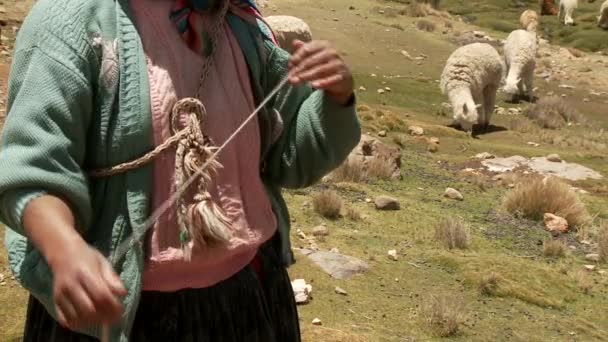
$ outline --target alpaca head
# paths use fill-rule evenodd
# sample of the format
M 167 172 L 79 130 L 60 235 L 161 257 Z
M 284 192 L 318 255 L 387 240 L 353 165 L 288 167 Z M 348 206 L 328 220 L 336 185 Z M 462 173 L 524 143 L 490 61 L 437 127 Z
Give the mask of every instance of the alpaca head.
M 503 90 L 506 94 L 513 95 L 518 94 L 519 90 L 518 84 L 522 81 L 520 77 L 516 78 L 507 78 L 504 85 Z

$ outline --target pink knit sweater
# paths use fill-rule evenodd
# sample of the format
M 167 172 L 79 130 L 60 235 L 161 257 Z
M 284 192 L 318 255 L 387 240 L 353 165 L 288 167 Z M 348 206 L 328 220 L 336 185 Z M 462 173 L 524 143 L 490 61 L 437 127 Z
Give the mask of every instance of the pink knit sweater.
M 143 277 L 143 290 L 169 292 L 187 288 L 202 288 L 211 286 L 234 275 L 252 261 L 259 246 L 275 234 L 277 223 L 259 174 L 260 156 L 260 140 L 258 122 L 254 119 L 222 153 L 219 159 L 223 166 L 210 189 L 214 201 L 221 204 L 233 223 L 234 237 L 226 247 L 194 248 L 191 262 L 184 261 L 180 247 L 179 236 L 174 209 L 158 220 L 148 237 L 148 260 Z M 137 25 L 147 57 L 155 144 L 159 144 L 170 137 L 170 123 L 169 116 L 173 105 L 180 98 L 194 96 L 198 86 L 203 57 L 190 50 L 179 35 L 169 16 L 173 0 L 131 0 Z M 207 110 L 203 131 L 212 138 L 216 145 L 221 145 L 254 109 L 254 104 L 246 62 L 229 26 L 225 24 L 215 55 L 215 60 L 201 98 Z M 170 150 L 159 157 L 154 165 L 153 207 L 157 207 L 170 196 L 176 150 Z

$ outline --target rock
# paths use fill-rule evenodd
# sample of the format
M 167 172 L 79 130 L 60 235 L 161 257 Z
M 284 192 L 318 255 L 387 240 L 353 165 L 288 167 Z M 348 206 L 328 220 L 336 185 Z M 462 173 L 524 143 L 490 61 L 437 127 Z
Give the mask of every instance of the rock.
M 396 250 L 389 250 L 388 252 L 388 256 L 391 260 L 396 261 L 398 260 L 398 255 Z
M 382 95 L 383 93 L 384 95 L 385 91 L 384 89 L 379 89 L 378 88 L 377 93 Z
M 527 142 L 528 145 L 535 147 L 539 147 L 540 145 L 540 144 L 533 142 Z
M 348 295 L 347 291 L 346 291 L 343 289 L 339 287 L 335 287 L 334 291 L 336 292 L 334 293 L 341 295 L 346 296 Z
M 0 282 L 4 281 L 4 276 L 1 272 L 0 275 Z
M 350 160 L 358 159 L 363 161 L 364 170 L 367 170 L 369 163 L 377 158 L 380 158 L 389 162 L 393 171 L 391 179 L 396 180 L 400 180 L 402 176 L 400 171 L 401 165 L 401 152 L 398 147 L 389 145 L 383 142 L 378 139 L 366 134 L 362 135 L 358 146 L 353 150 L 349 156 Z
M 375 199 L 374 203 L 377 210 L 386 211 L 391 211 L 400 210 L 400 204 L 398 200 L 394 198 L 386 196 L 380 196 Z
M 452 188 L 447 188 L 444 193 L 444 197 L 451 199 L 462 201 L 464 198 L 462 194 L 457 190 Z
M 312 321 L 312 324 L 317 326 L 321 326 L 322 325 L 322 321 L 318 318 L 314 318 Z
M 558 87 L 562 89 L 575 89 L 575 87 L 570 85 L 562 84 L 561 83 Z
M 436 137 L 431 137 L 429 140 L 430 143 L 438 144 L 439 146 L 440 142 L 440 139 Z
M 495 157 L 496 156 L 492 154 L 487 152 L 483 152 L 478 154 L 473 158 L 483 160 L 491 159 L 494 159 Z
M 520 115 L 522 111 L 520 110 L 522 109 L 516 108 L 509 108 L 508 111 L 508 115 Z
M 321 226 L 314 227 L 312 233 L 314 236 L 319 237 L 324 237 L 329 235 L 329 229 L 324 225 L 319 225 Z
M 374 73 L 373 73 L 371 74 L 370 75 L 370 76 L 375 78 L 376 77 L 378 76 Z
M 5 7 L 4 6 L 0 6 L 0 14 L 5 14 L 7 12 Z
M 302 231 L 301 230 L 297 230 L 296 233 L 297 237 L 304 240 L 308 238 L 307 237 L 306 234 Z
M 340 253 L 338 248 L 335 248 L 335 247 L 331 249 L 330 250 L 331 253 L 335 253 L 339 254 Z
M 592 272 L 596 270 L 597 266 L 595 265 L 584 265 L 585 270 L 590 271 L 588 272 Z
M 364 201 L 367 203 L 372 203 L 372 199 L 370 198 L 366 198 Z
M 405 50 L 401 50 L 401 54 L 406 58 L 409 60 L 413 60 L 413 57 Z
M 439 145 L 440 144 L 429 141 L 427 145 L 427 150 L 432 153 L 435 153 L 439 151 Z
M 266 21 L 276 36 L 279 44 L 282 48 L 290 53 L 295 52 L 292 44 L 294 40 L 300 40 L 304 42 L 310 42 L 312 39 L 312 34 L 309 25 L 301 19 L 293 16 L 277 15 L 279 16 L 269 16 L 264 19 Z
M 364 92 L 368 90 L 363 86 L 360 86 L 359 89 L 360 92 Z
M 562 161 L 561 157 L 557 154 L 551 154 L 546 157 L 546 158 L 548 161 L 553 162 L 561 163 Z
M 566 219 L 562 217 L 555 215 L 551 213 L 545 213 L 544 216 L 545 229 L 553 234 L 557 234 L 566 233 L 569 229 L 568 223 Z
M 380 131 L 378 133 L 379 138 L 380 137 L 385 137 L 387 136 L 387 132 L 384 130 Z
M 473 35 L 477 38 L 484 38 L 488 35 L 485 32 L 481 31 L 473 31 Z
M 309 297 L 312 292 L 312 286 L 306 283 L 305 279 L 296 279 L 291 282 L 293 291 L 295 296 L 295 300 L 297 304 L 305 304 L 309 302 Z
M 358 274 L 364 273 L 369 270 L 369 265 L 365 262 L 357 258 L 350 256 L 348 256 L 338 253 L 322 251 L 315 251 L 307 255 L 308 258 L 325 272 L 334 278 L 342 280 L 347 280 Z M 306 250 L 300 251 L 304 254 Z
M 591 242 L 587 240 L 581 240 L 580 243 L 584 245 L 589 246 L 591 245 Z
M 497 107 L 496 109 L 495 107 L 495 113 L 498 115 L 503 115 L 507 114 L 507 110 L 505 108 L 501 107 Z
M 408 129 L 409 134 L 413 136 L 420 136 L 424 135 L 424 130 L 422 127 L 416 126 L 409 126 Z
M 600 260 L 600 255 L 595 253 L 591 253 L 586 255 L 585 258 L 588 261 L 595 262 L 599 262 Z

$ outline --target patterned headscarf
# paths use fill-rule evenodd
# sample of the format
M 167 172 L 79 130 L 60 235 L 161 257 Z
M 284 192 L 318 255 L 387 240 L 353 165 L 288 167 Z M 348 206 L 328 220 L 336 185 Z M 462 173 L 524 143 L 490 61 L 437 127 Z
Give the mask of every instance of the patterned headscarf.
M 189 47 L 193 50 L 207 56 L 211 54 L 211 44 L 209 35 L 205 32 L 199 33 L 196 28 L 202 26 L 201 17 L 198 13 L 203 13 L 211 9 L 216 8 L 220 1 L 230 1 L 230 11 L 246 20 L 254 23 L 260 26 L 261 33 L 272 40 L 276 45 L 276 40 L 270 28 L 263 19 L 253 0 L 176 0 L 170 15 L 171 20 L 175 23 L 178 30 Z

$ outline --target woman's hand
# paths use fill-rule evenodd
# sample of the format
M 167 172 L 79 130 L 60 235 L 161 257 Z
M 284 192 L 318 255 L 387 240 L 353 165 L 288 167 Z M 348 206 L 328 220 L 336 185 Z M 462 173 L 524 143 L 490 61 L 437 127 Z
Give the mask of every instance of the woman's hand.
M 54 298 L 56 311 L 59 323 L 64 326 L 73 329 L 81 328 L 96 324 L 111 324 L 120 320 L 123 312 L 122 304 L 118 298 L 122 297 L 127 294 L 120 279 L 113 270 L 110 264 L 103 255 L 83 242 L 74 246 L 66 247 L 65 256 L 55 259 L 52 266 L 54 281 Z
M 126 291 L 120 279 L 113 270 L 110 264 L 99 251 L 89 246 L 84 239 L 80 236 L 75 228 L 74 216 L 68 204 L 60 198 L 50 195 L 45 195 L 31 201 L 25 209 L 23 223 L 26 234 L 33 243 L 46 259 L 53 273 L 54 300 L 58 321 L 63 326 L 73 329 L 86 327 L 93 324 L 112 323 L 120 320 L 123 311 L 122 304 L 119 298 L 126 295 Z
M 290 74 L 289 72 L 289 79 L 292 84 L 298 84 L 306 82 L 310 82 L 313 87 L 317 89 L 322 89 L 328 94 L 337 102 L 341 104 L 347 104 L 353 94 L 354 84 L 352 73 L 339 54 L 328 41 L 312 41 L 307 43 L 297 40 L 293 42 L 295 50 L 289 62 Z

